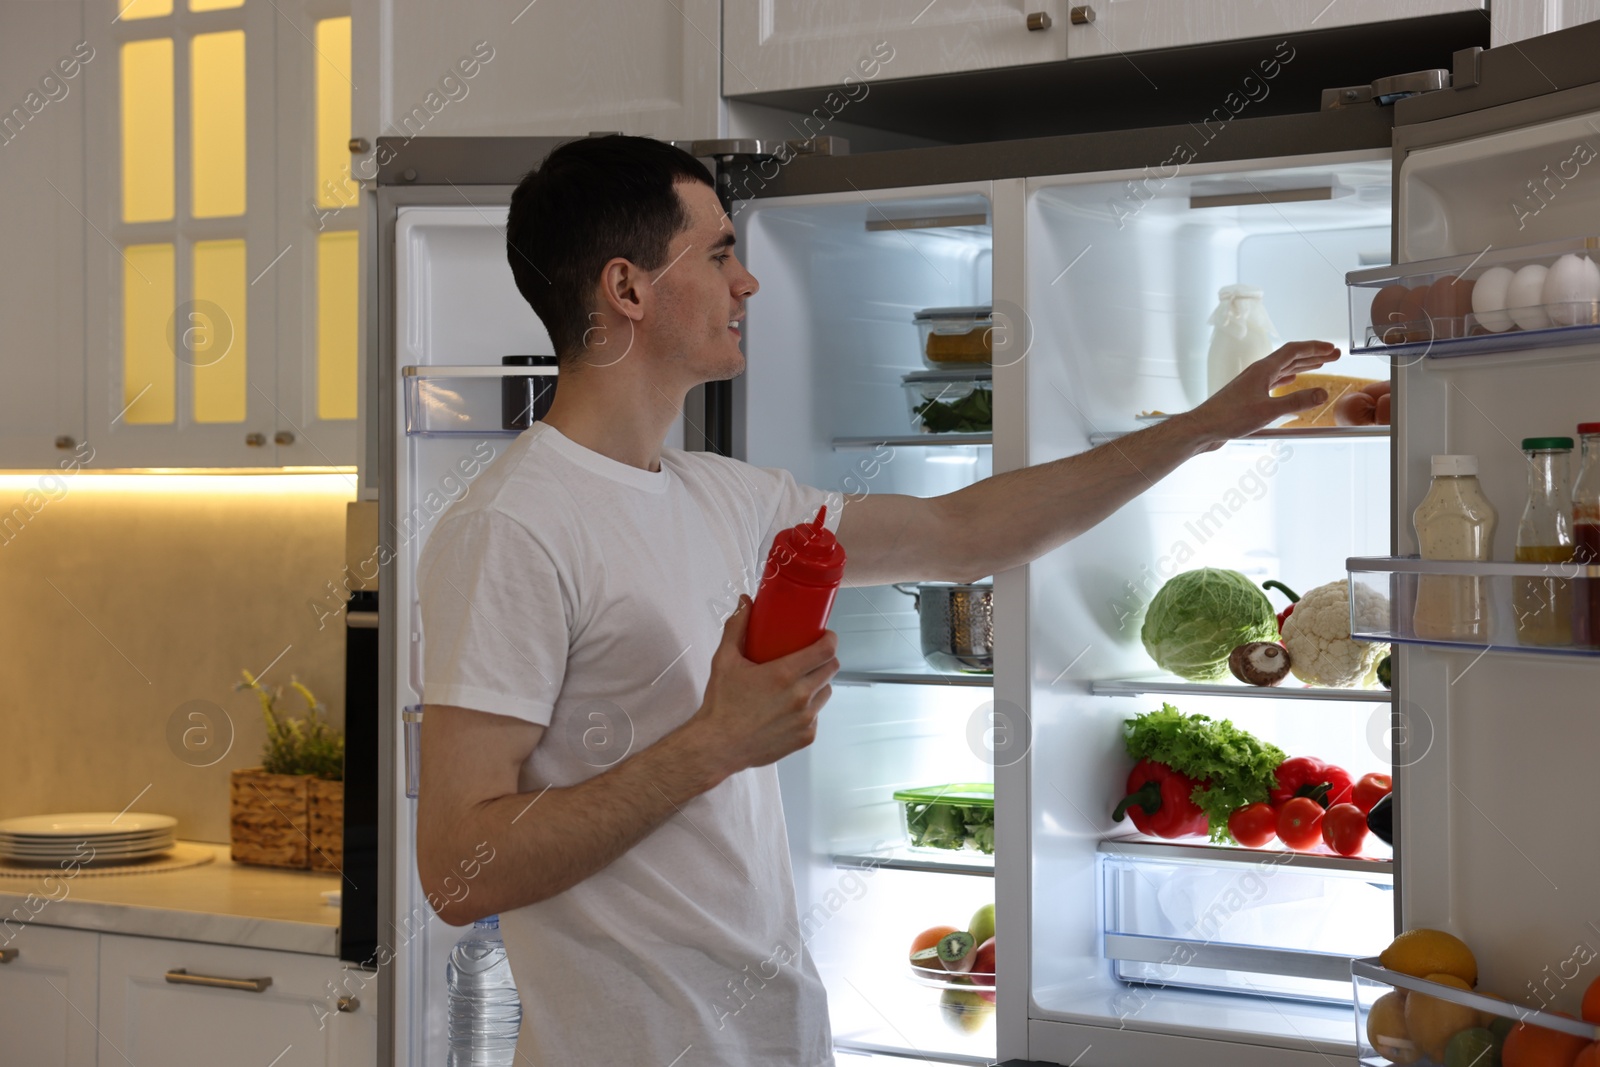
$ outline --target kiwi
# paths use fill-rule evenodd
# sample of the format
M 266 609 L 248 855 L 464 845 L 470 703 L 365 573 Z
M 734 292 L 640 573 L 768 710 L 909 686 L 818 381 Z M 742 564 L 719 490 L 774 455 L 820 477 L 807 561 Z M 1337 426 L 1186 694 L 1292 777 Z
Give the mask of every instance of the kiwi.
M 921 968 L 940 969 L 942 966 L 937 947 L 930 947 L 911 954 L 910 961 L 913 966 Z
M 970 970 L 974 960 L 976 942 L 972 935 L 965 931 L 955 931 L 945 936 L 936 946 L 936 955 L 946 969 L 953 972 L 964 973 Z

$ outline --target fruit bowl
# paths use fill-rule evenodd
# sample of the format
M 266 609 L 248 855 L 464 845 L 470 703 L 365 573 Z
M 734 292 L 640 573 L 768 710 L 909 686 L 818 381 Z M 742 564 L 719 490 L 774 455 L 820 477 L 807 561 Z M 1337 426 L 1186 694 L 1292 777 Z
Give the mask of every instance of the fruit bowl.
M 992 993 L 995 988 L 995 974 L 964 973 L 954 972 L 941 968 L 929 968 L 912 964 L 908 964 L 912 979 L 919 984 L 934 988 L 963 990 Z

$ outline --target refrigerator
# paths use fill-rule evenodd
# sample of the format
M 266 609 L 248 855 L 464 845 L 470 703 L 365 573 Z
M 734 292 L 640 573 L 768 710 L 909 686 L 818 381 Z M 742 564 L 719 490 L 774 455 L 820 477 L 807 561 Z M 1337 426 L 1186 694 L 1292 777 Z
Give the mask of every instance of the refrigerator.
M 1573 1013 L 1590 974 L 1572 975 L 1575 945 L 1600 945 L 1585 889 L 1600 873 L 1593 837 L 1549 810 L 1576 796 L 1600 732 L 1588 710 L 1599 674 L 1585 649 L 1527 649 L 1511 639 L 1448 648 L 1415 641 L 1405 625 L 1418 565 L 1410 521 L 1437 452 L 1474 453 L 1501 518 L 1493 559 L 1508 561 L 1527 476 L 1516 438 L 1570 432 L 1600 397 L 1600 327 L 1440 339 L 1391 350 L 1368 329 L 1374 278 L 1476 271 L 1475 254 L 1511 262 L 1519 247 L 1595 236 L 1600 171 L 1576 145 L 1600 142 L 1600 86 L 1591 68 L 1600 29 L 1586 26 L 1500 49 L 1457 54 L 1452 89 L 1311 113 L 854 156 L 801 155 L 757 144 L 699 146 L 719 164 L 742 257 L 763 287 L 748 303 L 745 374 L 691 398 L 680 432 L 684 448 L 716 447 L 837 494 L 844 507 L 878 492 L 930 496 L 1104 445 L 1205 399 L 1209 318 L 1222 285 L 1258 285 L 1279 337 L 1329 339 L 1348 353 L 1329 372 L 1394 382 L 1394 427 L 1272 428 L 1193 459 L 1092 530 L 1024 567 L 993 576 L 993 674 L 941 674 L 924 659 L 916 601 L 896 587 L 842 589 L 831 617 L 843 663 L 813 745 L 779 764 L 800 913 L 826 985 L 839 1062 L 1029 1062 L 1105 1067 L 1179 1061 L 1228 1067 L 1385 1061 L 1364 1045 L 1351 961 L 1375 957 L 1398 931 L 1422 925 L 1454 931 L 1475 949 L 1487 989 Z M 372 391 L 386 556 L 382 609 L 383 929 L 393 933 L 392 961 L 379 968 L 385 1062 L 416 1067 L 444 1062 L 444 960 L 460 932 L 433 919 L 416 878 L 409 776 L 415 769 L 422 638 L 411 571 L 432 524 L 511 439 L 500 418 L 505 355 L 551 353 L 547 336 L 510 281 L 501 233 L 510 189 L 557 141 L 487 138 L 393 140 L 372 201 Z M 1131 764 L 1121 745 L 1125 720 L 1165 704 L 1230 721 L 1284 750 L 1395 778 L 1396 848 L 1371 838 L 1358 857 L 1149 839 L 1110 819 Z M 1393 643 L 1395 690 L 1192 684 L 1159 672 L 1139 638 L 1144 609 L 1170 575 L 1206 565 L 1306 589 L 1346 579 L 1386 594 L 1391 618 L 1358 620 L 1357 636 Z M 903 379 L 924 369 L 916 312 L 956 306 L 993 309 L 991 428 L 926 433 Z M 910 970 L 907 946 L 926 927 L 955 925 L 995 903 L 997 983 L 992 1009 Z M 958 783 L 994 785 L 994 853 L 910 845 L 896 791 Z M 1485 566 L 1490 595 L 1509 598 L 1528 574 Z

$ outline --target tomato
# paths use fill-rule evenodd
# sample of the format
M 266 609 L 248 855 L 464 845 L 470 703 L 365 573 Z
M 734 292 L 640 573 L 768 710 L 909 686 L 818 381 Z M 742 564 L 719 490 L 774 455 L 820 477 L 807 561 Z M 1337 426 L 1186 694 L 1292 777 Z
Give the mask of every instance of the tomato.
M 1588 987 L 1582 999 L 1580 1013 L 1582 1020 L 1600 1025 L 1600 977 L 1596 977 Z
M 1369 813 L 1380 799 L 1392 792 L 1392 778 L 1385 774 L 1372 773 L 1364 776 L 1355 784 L 1351 800 L 1364 814 Z
M 1278 813 L 1268 803 L 1258 802 L 1237 809 L 1228 816 L 1228 828 L 1233 837 L 1243 846 L 1255 848 L 1264 846 L 1276 837 Z
M 1279 809 L 1276 828 L 1279 838 L 1291 849 L 1304 851 L 1314 848 L 1321 837 L 1321 829 L 1325 812 L 1321 805 L 1309 797 L 1295 797 L 1290 799 Z
M 1325 843 L 1341 856 L 1354 856 L 1360 852 L 1368 832 L 1365 813 L 1354 803 L 1340 803 L 1328 809 L 1322 821 L 1321 835 Z

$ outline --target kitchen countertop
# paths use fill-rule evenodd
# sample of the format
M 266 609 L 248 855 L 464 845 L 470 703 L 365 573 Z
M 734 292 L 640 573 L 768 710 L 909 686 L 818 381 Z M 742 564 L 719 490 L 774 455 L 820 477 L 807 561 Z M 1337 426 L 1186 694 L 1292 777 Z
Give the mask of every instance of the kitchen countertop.
M 0 920 L 16 911 L 18 919 L 30 913 L 24 902 L 30 892 L 48 898 L 44 877 L 57 874 L 54 895 L 32 919 L 39 924 L 94 931 L 305 953 L 337 957 L 340 909 L 325 904 L 320 893 L 340 888 L 340 875 L 234 864 L 227 845 L 188 842 L 213 851 L 214 861 L 197 867 L 163 872 L 63 879 L 58 871 L 43 871 L 37 883 L 10 878 L 0 880 Z

